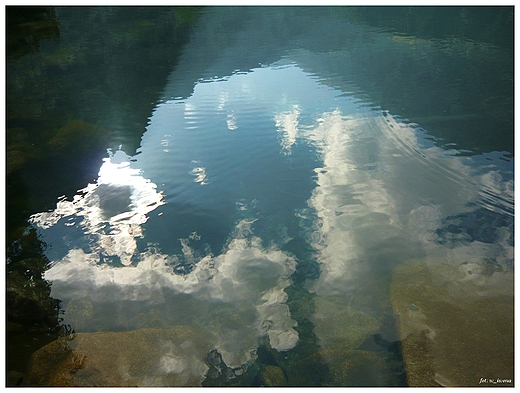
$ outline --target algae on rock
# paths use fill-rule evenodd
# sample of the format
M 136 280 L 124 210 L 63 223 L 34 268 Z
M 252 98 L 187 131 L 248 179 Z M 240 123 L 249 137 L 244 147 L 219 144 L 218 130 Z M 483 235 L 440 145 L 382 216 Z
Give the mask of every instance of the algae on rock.
M 365 313 L 351 308 L 336 304 L 322 297 L 318 296 L 314 299 L 315 311 L 312 320 L 315 325 L 315 331 L 316 335 L 319 339 L 320 346 L 324 349 L 333 349 L 337 348 L 350 349 L 356 348 L 365 341 L 378 330 L 381 324 L 379 321 Z
M 268 364 L 262 374 L 262 378 L 263 386 L 276 387 L 287 386 L 287 382 L 282 369 L 280 367 L 269 365 Z
M 470 260 L 460 262 L 430 258 L 407 261 L 396 267 L 393 274 L 390 294 L 393 308 L 399 319 L 399 330 L 409 386 L 497 386 L 489 381 L 500 379 L 503 386 L 512 386 L 514 372 L 513 365 L 514 348 L 513 341 L 513 272 L 498 268 L 492 275 L 486 261 Z
M 209 367 L 205 363 L 206 354 L 212 349 L 210 341 L 205 334 L 190 327 L 177 326 L 165 328 L 149 328 L 123 332 L 109 332 L 81 333 L 59 339 L 45 346 L 33 354 L 23 386 L 67 386 L 72 387 L 91 386 L 200 386 Z

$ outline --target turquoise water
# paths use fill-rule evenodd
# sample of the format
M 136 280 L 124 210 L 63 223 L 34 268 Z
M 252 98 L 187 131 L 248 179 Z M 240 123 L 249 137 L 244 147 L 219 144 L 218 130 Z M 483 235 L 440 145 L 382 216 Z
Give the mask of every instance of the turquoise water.
M 93 132 L 101 147 L 88 149 L 90 178 L 80 169 L 70 175 L 87 179 L 72 192 L 73 185 L 41 187 L 56 199 L 45 208 L 29 212 L 28 220 L 42 244 L 47 263 L 41 277 L 50 284 L 50 298 L 60 299 L 60 323 L 67 332 L 124 332 L 142 328 L 189 327 L 199 332 L 210 351 L 194 351 L 173 343 L 156 347 L 158 365 L 151 375 L 144 370 L 131 373 L 131 384 L 164 386 L 172 375 L 190 376 L 181 385 L 401 386 L 408 384 L 406 363 L 401 352 L 402 329 L 391 293 L 393 269 L 408 260 L 423 260 L 429 265 L 491 264 L 496 274 L 475 273 L 484 280 L 475 291 L 487 298 L 512 295 L 512 288 L 486 279 L 500 276 L 507 284 L 513 268 L 512 48 L 473 33 L 469 22 L 465 31 L 397 30 L 406 17 L 399 14 L 382 26 L 375 9 L 345 8 L 208 7 L 189 20 L 186 41 L 176 47 L 177 54 L 147 114 L 132 123 L 128 118 L 139 99 L 104 97 L 90 100 L 111 110 L 89 122 L 105 130 L 119 123 L 118 130 Z M 61 151 L 60 166 L 75 160 L 74 145 L 83 143 L 78 132 L 69 135 L 62 127 L 51 142 L 69 144 Z M 74 41 L 74 12 L 58 8 L 55 15 L 67 28 L 60 31 L 59 42 Z M 140 72 L 117 87 L 142 83 L 139 79 L 155 73 L 153 61 L 138 58 Z M 80 111 L 65 108 L 74 118 L 87 119 Z M 78 101 L 88 100 L 86 90 L 78 90 Z M 27 179 L 36 176 L 25 161 Z M 496 19 L 504 16 L 504 9 L 496 8 Z M 107 68 L 107 79 L 120 74 Z M 61 71 L 75 68 L 74 60 Z M 138 97 L 138 86 L 128 89 Z M 86 378 L 80 369 L 76 378 Z

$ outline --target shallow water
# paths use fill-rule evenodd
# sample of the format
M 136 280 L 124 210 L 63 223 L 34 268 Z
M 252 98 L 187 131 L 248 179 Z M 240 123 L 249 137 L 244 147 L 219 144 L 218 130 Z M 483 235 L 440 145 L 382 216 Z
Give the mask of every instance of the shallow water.
M 268 363 L 282 369 L 289 385 L 406 385 L 406 370 L 398 347 L 400 336 L 389 294 L 393 268 L 410 259 L 444 260 L 457 266 L 463 261 L 488 261 L 502 272 L 513 269 L 513 176 L 511 99 L 506 80 L 511 70 L 511 52 L 495 44 L 464 36 L 416 36 L 370 25 L 356 8 L 206 8 L 191 27 L 191 33 L 149 117 L 136 153 L 126 146 L 124 135 L 99 164 L 99 174 L 72 198 L 62 197 L 54 209 L 30 216 L 51 262 L 43 277 L 52 283 L 50 296 L 63 302 L 62 324 L 77 332 L 120 331 L 162 326 L 188 326 L 201 331 L 232 373 L 227 376 L 207 358 L 197 358 L 188 371 L 178 365 L 188 362 L 185 351 L 159 348 L 161 364 L 152 381 L 147 374 L 133 376 L 142 385 L 163 385 L 171 373 L 188 372 L 201 384 L 259 383 L 253 376 Z M 335 377 L 338 359 L 330 354 L 336 350 L 351 351 L 359 363 L 357 374 Z M 314 363 L 326 365 L 329 374 L 314 375 L 305 370 Z M 495 287 L 483 283 L 482 290 L 493 298 Z M 265 363 L 265 348 L 276 360 Z M 253 375 L 247 383 L 242 375 Z

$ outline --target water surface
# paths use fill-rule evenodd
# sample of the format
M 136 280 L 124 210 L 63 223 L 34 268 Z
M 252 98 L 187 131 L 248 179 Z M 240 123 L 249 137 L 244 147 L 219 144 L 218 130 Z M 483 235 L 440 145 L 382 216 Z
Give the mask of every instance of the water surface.
M 221 360 L 212 362 L 210 355 L 191 358 L 188 350 L 171 347 L 158 348 L 160 364 L 154 375 L 131 375 L 141 385 L 163 385 L 170 374 L 188 373 L 200 384 L 266 384 L 267 365 L 283 370 L 284 382 L 290 385 L 381 386 L 407 385 L 407 373 L 399 345 L 402 335 L 390 294 L 393 269 L 408 260 L 421 260 L 433 269 L 446 264 L 458 268 L 469 263 L 481 268 L 460 274 L 460 281 L 479 277 L 478 297 L 512 296 L 513 242 L 513 179 L 511 93 L 511 52 L 496 44 L 461 35 L 411 35 L 368 23 L 359 8 L 244 8 L 217 7 L 204 10 L 192 27 L 191 35 L 153 108 L 136 152 L 122 143 L 99 162 L 99 174 L 72 198 L 62 197 L 55 208 L 31 215 L 30 221 L 47 247 L 45 253 L 51 262 L 43 277 L 51 283 L 51 296 L 63 302 L 63 324 L 78 332 L 125 331 L 148 327 L 187 326 L 199 330 Z M 482 267 L 492 264 L 495 274 L 483 273 Z M 441 289 L 452 281 L 447 277 L 436 284 Z M 445 288 L 447 303 L 452 294 Z

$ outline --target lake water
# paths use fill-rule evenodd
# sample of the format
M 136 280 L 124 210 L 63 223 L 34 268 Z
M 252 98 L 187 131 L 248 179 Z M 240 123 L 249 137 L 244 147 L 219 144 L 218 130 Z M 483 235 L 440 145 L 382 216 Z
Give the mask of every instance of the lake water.
M 27 219 L 43 244 L 47 263 L 41 277 L 50 284 L 50 298 L 61 300 L 60 325 L 82 337 L 95 340 L 101 332 L 136 332 L 178 326 L 198 332 L 191 339 L 150 341 L 147 348 L 154 351 L 149 371 L 124 351 L 105 346 L 70 374 L 75 384 L 109 383 L 149 386 L 185 385 L 282 386 L 407 386 L 415 372 L 408 336 L 425 332 L 434 370 L 432 381 L 439 385 L 460 385 L 443 356 L 445 348 L 453 343 L 439 319 L 451 320 L 451 306 L 473 315 L 482 302 L 513 298 L 514 210 L 512 83 L 512 48 L 506 34 L 478 32 L 483 23 L 501 21 L 512 9 L 442 8 L 404 10 L 399 8 L 211 7 L 200 10 L 187 23 L 186 40 L 176 45 L 169 72 L 155 77 L 156 98 L 145 115 L 123 110 L 138 102 L 143 80 L 156 72 L 153 60 L 128 53 L 124 59 L 138 63 L 90 71 L 86 66 L 69 88 L 87 108 L 74 108 L 63 98 L 61 112 L 108 130 L 99 146 L 88 149 L 90 178 L 74 166 L 77 144 L 86 143 L 62 126 L 50 146 L 66 139 L 54 176 L 67 171 L 76 179 L 63 186 L 39 185 L 47 205 L 29 212 Z M 39 57 L 77 45 L 75 58 L 53 70 L 68 79 L 79 56 L 91 56 L 75 29 L 79 13 L 94 16 L 93 10 L 56 9 L 60 37 L 41 42 Z M 512 378 L 511 308 L 499 310 L 507 319 L 492 333 L 506 343 L 503 375 L 488 375 L 487 366 L 469 362 L 482 378 Z M 87 91 L 89 72 L 115 79 L 123 71 L 133 77 L 109 85 L 117 93 Z M 414 285 L 440 299 L 439 303 L 403 298 Z M 452 339 L 466 350 L 463 359 L 479 358 L 463 335 Z M 432 277 L 415 273 L 404 283 L 399 272 L 424 267 Z M 96 356 L 115 356 L 116 370 L 104 369 Z M 26 162 L 22 173 L 28 184 L 39 172 Z M 489 336 L 486 323 L 475 322 L 476 335 Z M 123 11 L 116 8 L 104 22 L 106 26 Z M 168 46 L 161 45 L 157 59 L 165 59 Z M 127 17 L 136 27 L 142 14 Z M 101 41 L 103 57 L 110 46 Z

